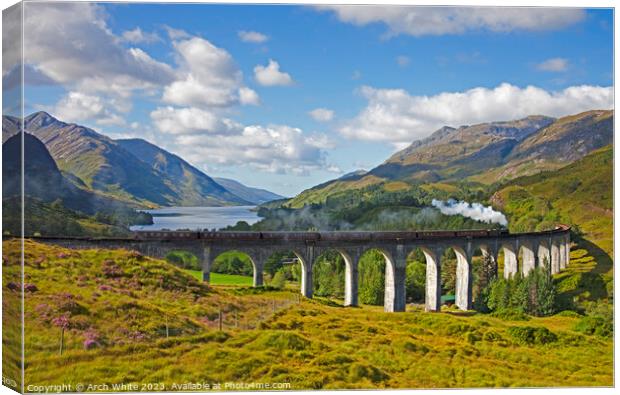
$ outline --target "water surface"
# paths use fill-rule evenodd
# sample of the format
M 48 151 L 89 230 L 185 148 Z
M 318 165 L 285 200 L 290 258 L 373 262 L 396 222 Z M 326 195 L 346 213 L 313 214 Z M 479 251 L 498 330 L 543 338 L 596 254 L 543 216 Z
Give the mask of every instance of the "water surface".
M 249 225 L 259 221 L 260 219 L 256 212 L 251 210 L 256 206 L 230 206 L 228 207 L 169 207 L 152 210 L 142 210 L 153 214 L 153 225 L 140 225 L 132 226 L 130 230 L 158 230 L 167 229 L 171 230 L 186 229 L 194 230 L 201 229 L 219 229 L 230 225 L 234 225 L 239 221 L 246 221 Z

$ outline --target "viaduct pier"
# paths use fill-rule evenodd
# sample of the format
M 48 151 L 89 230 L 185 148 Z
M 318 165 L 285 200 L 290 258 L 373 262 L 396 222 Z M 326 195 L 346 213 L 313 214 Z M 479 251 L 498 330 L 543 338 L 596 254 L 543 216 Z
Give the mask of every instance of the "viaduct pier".
M 441 304 L 441 257 L 446 249 L 452 248 L 457 256 L 455 304 L 465 311 L 472 307 L 472 258 L 477 250 L 491 259 L 497 272 L 498 255 L 502 250 L 504 257 L 504 276 L 508 277 L 520 272 L 524 274 L 537 267 L 547 265 L 553 275 L 569 265 L 570 227 L 561 225 L 550 231 L 523 233 L 511 233 L 499 230 L 443 231 L 295 232 L 237 232 L 141 231 L 128 238 L 88 238 L 36 237 L 37 241 L 73 248 L 103 248 L 136 250 L 147 256 L 162 258 L 171 251 L 184 250 L 195 254 L 201 261 L 204 282 L 210 281 L 210 268 L 215 258 L 222 253 L 233 250 L 247 254 L 252 262 L 254 287 L 263 285 L 263 270 L 266 260 L 277 252 L 294 253 L 301 265 L 301 293 L 310 299 L 313 294 L 313 266 L 320 255 L 329 250 L 337 251 L 345 260 L 345 305 L 354 306 L 358 305 L 358 271 L 359 259 L 367 250 L 374 249 L 380 251 L 386 261 L 385 280 L 385 311 L 392 312 L 405 311 L 406 300 L 405 285 L 407 257 L 418 248 L 424 253 L 426 264 L 425 307 L 427 311 L 439 311 Z

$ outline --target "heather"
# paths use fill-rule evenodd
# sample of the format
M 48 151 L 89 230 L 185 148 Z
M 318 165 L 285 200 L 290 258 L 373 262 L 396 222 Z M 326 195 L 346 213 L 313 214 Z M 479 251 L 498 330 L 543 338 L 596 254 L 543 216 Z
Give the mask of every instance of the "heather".
M 432 388 L 527 386 L 608 386 L 612 384 L 613 343 L 610 338 L 583 327 L 581 315 L 564 313 L 545 317 L 528 316 L 527 322 L 506 320 L 492 315 L 448 309 L 441 313 L 427 313 L 410 304 L 406 313 L 384 313 L 379 306 L 343 307 L 340 299 L 320 298 L 309 300 L 300 298 L 290 282 L 281 290 L 271 287 L 255 289 L 237 286 L 207 286 L 186 272 L 168 263 L 128 251 L 89 250 L 77 251 L 26 241 L 26 283 L 32 285 L 26 296 L 26 382 L 32 384 L 161 382 L 167 386 L 181 382 L 290 382 L 293 389 L 364 388 Z M 6 256 L 4 267 L 5 294 L 18 291 L 7 289 L 11 277 L 19 268 L 13 241 L 3 242 Z M 606 315 L 604 307 L 592 305 L 584 317 Z

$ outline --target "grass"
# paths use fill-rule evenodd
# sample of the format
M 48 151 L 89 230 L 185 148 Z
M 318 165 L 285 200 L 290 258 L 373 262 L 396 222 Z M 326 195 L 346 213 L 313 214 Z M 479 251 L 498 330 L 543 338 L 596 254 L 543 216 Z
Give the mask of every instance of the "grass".
M 507 214 L 513 231 L 531 231 L 534 224 L 538 227 L 551 227 L 559 222 L 571 224 L 575 231 L 572 237 L 571 259 L 569 267 L 557 276 L 559 289 L 567 296 L 567 303 L 572 303 L 572 298 L 578 303 L 589 300 L 604 299 L 613 296 L 613 195 L 612 191 L 613 179 L 613 149 L 611 145 L 593 152 L 581 159 L 559 170 L 516 179 L 493 195 L 494 204 Z
M 253 278 L 248 276 L 235 275 L 218 273 L 213 273 L 213 271 L 210 275 L 210 281 L 212 285 L 239 286 L 253 286 Z M 198 280 L 202 282 L 202 271 L 188 270 L 184 270 Z
M 519 321 L 507 321 L 487 315 L 455 311 L 428 313 L 410 306 L 407 313 L 384 313 L 381 307 L 344 308 L 332 303 L 304 299 L 291 292 L 249 288 L 206 286 L 187 273 L 164 262 L 127 251 L 86 250 L 76 251 L 26 241 L 26 282 L 37 288 L 26 295 L 25 318 L 26 384 L 87 383 L 162 383 L 167 390 L 176 390 L 171 385 L 188 382 L 225 383 L 229 382 L 290 383 L 290 389 L 517 387 L 566 386 L 611 386 L 613 382 L 613 340 L 578 333 L 573 330 L 580 318 L 563 315 Z M 3 277 L 6 295 L 13 295 L 7 286 L 19 270 L 18 251 L 14 241 L 3 242 L 5 254 Z M 59 314 L 70 314 L 70 326 L 65 333 L 65 351 L 61 357 L 58 352 L 60 330 L 51 322 Z M 530 344 L 524 343 L 522 333 L 538 333 L 537 328 L 546 328 L 545 335 Z M 84 340 L 90 336 L 98 338 L 96 346 L 85 350 Z M 223 312 L 223 331 L 218 331 L 218 313 Z

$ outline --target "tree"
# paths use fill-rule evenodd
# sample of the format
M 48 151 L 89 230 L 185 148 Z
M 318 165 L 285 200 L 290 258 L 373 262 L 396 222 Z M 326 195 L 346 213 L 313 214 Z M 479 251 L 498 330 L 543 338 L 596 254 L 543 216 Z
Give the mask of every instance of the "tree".
M 384 303 L 385 282 L 385 259 L 379 251 L 372 250 L 362 256 L 360 260 L 358 272 L 359 274 L 359 302 L 364 304 L 381 305 Z
M 278 289 L 283 289 L 285 286 L 286 282 L 286 278 L 283 267 L 282 269 L 278 270 L 273 277 L 270 285 Z

